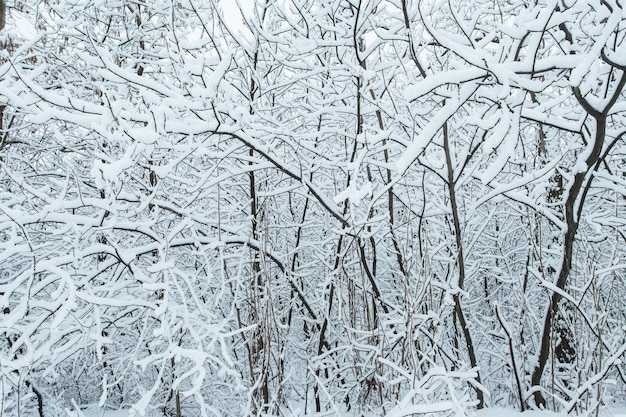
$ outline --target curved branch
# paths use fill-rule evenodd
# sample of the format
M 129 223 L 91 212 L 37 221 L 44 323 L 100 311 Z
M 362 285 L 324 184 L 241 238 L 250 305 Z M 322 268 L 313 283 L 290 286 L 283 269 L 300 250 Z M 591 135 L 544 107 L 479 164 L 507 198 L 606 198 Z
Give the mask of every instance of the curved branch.
M 299 182 L 306 187 L 327 212 L 340 222 L 342 225 L 347 227 L 350 223 L 336 209 L 331 206 L 331 202 L 327 201 L 322 195 L 321 192 L 316 189 L 310 181 L 288 168 L 281 162 L 271 156 L 267 150 L 260 149 L 262 148 L 254 144 L 251 138 L 245 138 L 243 134 L 239 134 L 234 132 L 212 131 L 211 133 L 218 135 L 224 135 L 229 136 L 240 141 L 267 160 L 279 170 L 286 175 Z

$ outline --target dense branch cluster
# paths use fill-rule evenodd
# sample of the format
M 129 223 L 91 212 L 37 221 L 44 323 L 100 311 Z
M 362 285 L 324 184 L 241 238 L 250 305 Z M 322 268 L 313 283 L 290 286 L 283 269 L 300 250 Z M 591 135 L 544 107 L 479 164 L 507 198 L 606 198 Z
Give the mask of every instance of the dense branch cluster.
M 315 415 L 453 415 L 489 405 L 585 412 L 607 404 L 626 390 L 626 308 L 621 297 L 626 292 L 626 11 L 622 2 L 611 0 L 281 0 L 252 2 L 232 18 L 223 11 L 226 1 L 48 0 L 31 4 L 17 0 L 6 4 L 6 24 L 0 36 L 0 415 L 62 416 L 93 406 L 172 416 Z M 32 30 L 19 30 L 28 21 Z

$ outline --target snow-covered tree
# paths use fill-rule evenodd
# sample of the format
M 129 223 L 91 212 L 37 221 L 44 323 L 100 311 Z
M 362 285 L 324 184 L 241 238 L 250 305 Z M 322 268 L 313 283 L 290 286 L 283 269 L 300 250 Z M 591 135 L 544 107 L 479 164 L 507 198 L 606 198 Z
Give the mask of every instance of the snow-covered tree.
M 55 0 L 36 3 L 8 2 L 6 27 L 0 34 L 0 301 L 3 317 L 0 357 L 3 412 L 54 415 L 88 404 L 181 416 L 348 412 L 381 415 L 454 415 L 472 407 L 499 405 L 579 411 L 599 406 L 624 386 L 625 310 L 619 296 L 624 290 L 625 223 L 624 138 L 624 24 L 622 4 L 611 1 L 527 1 L 295 0 L 253 2 L 232 20 L 218 1 Z M 31 22 L 32 31 L 17 31 L 16 22 Z

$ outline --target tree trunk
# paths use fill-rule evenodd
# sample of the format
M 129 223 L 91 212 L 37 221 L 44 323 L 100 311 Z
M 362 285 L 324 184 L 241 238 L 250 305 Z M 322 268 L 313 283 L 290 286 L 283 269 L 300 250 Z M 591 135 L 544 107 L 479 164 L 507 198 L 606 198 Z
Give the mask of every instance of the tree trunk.
M 6 7 L 5 2 L 4 0 L 0 0 L 0 30 L 4 29 L 6 21 Z
M 584 200 L 576 204 L 583 188 L 584 180 L 588 172 L 595 164 L 600 156 L 604 141 L 606 129 L 606 116 L 601 114 L 592 114 L 596 120 L 596 129 L 593 148 L 586 161 L 587 169 L 575 175 L 565 202 L 565 210 L 566 230 L 564 236 L 562 261 L 556 285 L 559 291 L 554 291 L 550 299 L 550 303 L 545 315 L 537 364 L 534 369 L 531 378 L 531 385 L 535 390 L 533 394 L 534 402 L 538 408 L 545 408 L 546 404 L 545 398 L 539 388 L 545 367 L 550 355 L 553 322 L 559 311 L 559 304 L 562 299 L 561 291 L 565 289 L 572 266 L 573 249 L 578 226 L 578 214 L 581 210 Z
M 6 140 L 6 136 L 3 131 L 4 127 L 3 126 L 3 114 L 5 106 L 0 105 L 0 137 L 2 140 L 0 143 L 0 151 L 4 146 Z M 4 0 L 0 0 L 0 31 L 4 29 L 6 21 L 6 6 Z M 0 48 L 4 49 L 6 47 L 0 42 Z
M 457 262 L 459 269 L 458 290 L 463 291 L 465 282 L 465 267 L 463 247 L 460 219 L 458 211 L 455 189 L 454 169 L 452 164 L 447 121 L 443 126 L 443 132 L 444 150 L 447 167 L 449 195 L 454 226 L 456 247 L 457 251 Z M 471 367 L 477 370 L 475 379 L 477 383 L 474 387 L 478 401 L 477 408 L 481 410 L 484 406 L 484 396 L 480 387 L 481 383 L 481 379 L 474 345 L 468 325 L 462 308 L 460 294 L 459 291 L 453 295 L 454 305 L 454 310 L 463 334 L 470 361 Z

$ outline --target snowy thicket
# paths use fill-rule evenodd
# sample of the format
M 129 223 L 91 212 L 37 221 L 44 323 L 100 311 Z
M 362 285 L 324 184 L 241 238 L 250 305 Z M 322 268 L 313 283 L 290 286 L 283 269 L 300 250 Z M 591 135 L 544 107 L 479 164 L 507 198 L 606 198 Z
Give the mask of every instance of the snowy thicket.
M 33 2 L 14 0 L 7 3 L 6 26 L 0 33 L 0 362 L 0 415 L 61 416 L 87 405 L 172 416 L 319 415 L 462 415 L 480 407 L 538 408 L 584 414 L 626 395 L 626 305 L 626 5 L 617 0 L 281 0 L 252 2 L 227 18 L 222 8 L 236 2 L 209 0 L 48 0 Z

